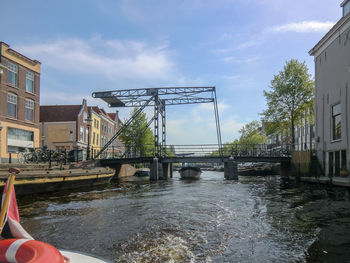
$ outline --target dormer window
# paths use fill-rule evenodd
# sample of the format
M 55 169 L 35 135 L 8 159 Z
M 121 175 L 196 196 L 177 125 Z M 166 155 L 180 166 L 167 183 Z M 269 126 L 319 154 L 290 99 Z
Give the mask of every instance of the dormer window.
M 341 5 L 343 8 L 343 17 L 345 17 L 349 12 L 350 14 L 350 0 L 348 0 L 344 1 Z

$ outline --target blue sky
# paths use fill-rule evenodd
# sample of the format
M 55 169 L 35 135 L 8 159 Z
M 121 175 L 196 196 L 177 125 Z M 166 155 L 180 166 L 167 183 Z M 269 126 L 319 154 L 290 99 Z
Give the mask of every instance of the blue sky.
M 220 112 L 222 136 L 224 142 L 231 141 L 238 137 L 238 131 L 243 124 L 256 119 L 260 119 L 259 113 L 266 107 L 262 91 L 268 89 L 272 77 L 279 72 L 287 60 L 293 58 L 306 62 L 313 76 L 313 58 L 308 55 L 309 51 L 341 16 L 340 1 L 320 0 L 218 0 L 214 1 L 204 0 L 98 0 L 51 1 L 37 0 L 29 1 L 7 1 L 2 4 L 2 25 L 0 29 L 1 40 L 31 58 L 42 62 L 41 86 L 41 104 L 80 104 L 83 98 L 87 98 L 90 105 L 99 105 L 111 111 L 103 102 L 91 98 L 91 93 L 95 91 L 166 86 L 216 86 Z M 167 110 L 167 138 L 169 144 L 216 143 L 216 138 L 213 105 L 202 104 L 189 106 L 173 106 Z M 128 110 L 121 109 L 121 119 L 128 117 Z

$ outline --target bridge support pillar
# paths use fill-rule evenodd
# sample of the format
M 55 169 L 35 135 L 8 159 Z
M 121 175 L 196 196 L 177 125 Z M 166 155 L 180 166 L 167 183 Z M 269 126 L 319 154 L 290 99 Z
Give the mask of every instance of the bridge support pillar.
M 169 168 L 170 178 L 173 178 L 173 163 L 169 163 Z
M 238 180 L 238 168 L 237 163 L 230 159 L 230 160 L 224 163 L 224 178 L 228 180 Z
M 281 162 L 280 165 L 280 175 L 283 177 L 288 177 L 292 175 L 292 169 L 291 169 L 292 167 L 290 162 Z
M 152 161 L 151 165 L 150 174 L 150 180 L 153 181 L 157 181 L 158 179 L 158 175 L 159 171 L 158 166 L 158 158 L 154 158 Z
M 159 180 L 167 180 L 169 177 L 169 167 L 170 167 L 169 163 L 160 163 L 158 170 L 159 168 Z

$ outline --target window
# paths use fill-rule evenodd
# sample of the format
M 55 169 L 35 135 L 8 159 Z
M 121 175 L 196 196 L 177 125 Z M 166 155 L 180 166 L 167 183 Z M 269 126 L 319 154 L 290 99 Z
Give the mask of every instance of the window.
M 25 119 L 29 121 L 34 121 L 34 101 L 29 99 L 26 99 L 25 102 Z
M 334 166 L 334 157 L 333 152 L 329 152 L 329 177 L 332 177 L 334 174 L 334 170 L 333 172 Z
M 83 141 L 88 142 L 88 130 L 86 127 L 85 132 L 85 140 Z
M 26 74 L 26 90 L 27 92 L 34 93 L 34 73 L 29 71 L 27 71 Z
M 83 122 L 87 124 L 87 114 L 85 111 L 83 114 Z
M 8 139 L 11 139 L 19 141 L 28 141 L 33 142 L 34 140 L 34 132 L 30 131 L 23 130 L 15 128 L 9 128 L 11 127 L 7 128 L 7 135 Z
M 96 123 L 96 128 L 99 128 L 99 121 L 96 121 L 97 125 Z
M 84 141 L 84 127 L 80 126 L 80 135 L 79 139 L 80 141 Z
M 34 146 L 34 132 L 15 128 L 8 127 L 7 130 L 7 143 L 8 147 L 7 148 L 8 152 L 16 152 L 25 150 L 27 148 L 33 148 Z
M 339 104 L 332 106 L 332 138 L 333 140 L 337 140 L 341 139 L 341 105 Z
M 96 134 L 96 144 L 99 144 L 99 134 Z
M 95 132 L 93 132 L 93 140 L 92 144 L 95 144 Z
M 17 65 L 14 64 L 10 62 L 8 64 L 8 83 L 14 85 L 12 86 L 17 86 L 17 77 L 18 69 Z
M 94 128 L 96 128 L 96 119 L 94 119 Z
M 347 154 L 346 150 L 342 150 L 341 153 L 341 170 L 342 170 L 346 171 L 347 169 Z
M 17 118 L 17 95 L 9 93 L 8 92 L 8 97 L 7 112 L 8 116 L 10 116 L 16 118 Z
M 334 157 L 335 166 L 334 164 L 335 171 L 334 176 L 338 176 L 336 177 L 340 176 L 340 151 L 336 151 Z

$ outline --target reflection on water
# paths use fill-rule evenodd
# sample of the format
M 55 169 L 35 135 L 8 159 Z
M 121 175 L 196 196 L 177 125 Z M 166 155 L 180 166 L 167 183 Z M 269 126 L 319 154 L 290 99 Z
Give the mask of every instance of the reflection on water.
M 101 256 L 117 262 L 348 262 L 350 258 L 350 207 L 348 191 L 340 188 L 327 189 L 323 186 L 294 184 L 284 181 L 279 177 L 240 177 L 239 182 L 223 180 L 223 173 L 215 172 L 204 172 L 199 181 L 182 181 L 176 172 L 174 178 L 164 182 L 150 183 L 144 180 L 126 180 L 104 187 L 32 197 L 23 197 L 19 202 L 23 226 L 37 239 L 48 242 L 60 248 L 83 251 Z

